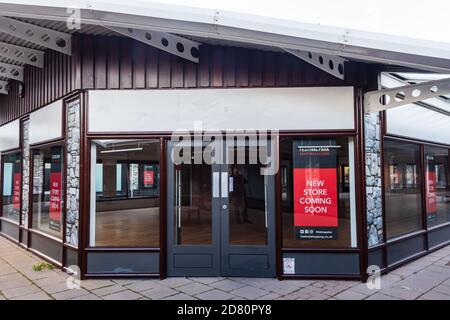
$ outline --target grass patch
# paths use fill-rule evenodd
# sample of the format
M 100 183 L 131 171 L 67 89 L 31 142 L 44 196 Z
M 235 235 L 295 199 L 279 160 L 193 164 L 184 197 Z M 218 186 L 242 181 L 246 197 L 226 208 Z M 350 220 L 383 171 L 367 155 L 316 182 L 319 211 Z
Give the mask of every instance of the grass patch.
M 41 271 L 46 269 L 51 270 L 53 270 L 54 266 L 52 264 L 45 262 L 40 262 L 33 265 L 33 270 L 36 271 Z

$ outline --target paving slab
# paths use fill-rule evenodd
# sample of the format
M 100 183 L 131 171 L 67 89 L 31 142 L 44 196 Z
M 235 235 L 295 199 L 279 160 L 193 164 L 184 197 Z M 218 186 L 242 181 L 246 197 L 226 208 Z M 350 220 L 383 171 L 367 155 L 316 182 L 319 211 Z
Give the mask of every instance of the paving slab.
M 234 290 L 229 293 L 231 294 L 240 297 L 252 300 L 260 297 L 269 293 L 268 291 L 258 288 L 251 286 L 245 286 Z
M 230 291 L 246 286 L 246 284 L 242 283 L 241 282 L 229 279 L 225 279 L 209 284 L 210 285 L 208 286 L 219 289 L 223 291 Z
M 117 292 L 109 295 L 103 296 L 102 299 L 107 300 L 136 300 L 142 296 L 130 290 L 125 290 L 123 291 Z
M 191 295 L 196 295 L 201 293 L 207 291 L 211 290 L 212 288 L 206 285 L 201 283 L 194 282 L 183 286 L 177 287 L 176 289 L 184 293 Z
M 180 292 L 173 289 L 172 289 L 162 285 L 157 287 L 141 292 L 142 295 L 149 298 L 153 300 L 157 300 L 165 298 L 179 293 Z
M 202 300 L 228 300 L 234 298 L 235 296 L 231 294 L 220 290 L 214 289 L 213 290 L 207 291 L 196 295 L 196 297 Z

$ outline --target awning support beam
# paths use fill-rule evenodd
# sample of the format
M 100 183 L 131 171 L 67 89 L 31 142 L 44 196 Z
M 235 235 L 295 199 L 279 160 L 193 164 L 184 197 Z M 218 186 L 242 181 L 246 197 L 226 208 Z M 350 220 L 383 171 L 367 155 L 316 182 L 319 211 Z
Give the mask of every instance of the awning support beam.
M 106 28 L 154 47 L 172 54 L 197 63 L 199 62 L 199 43 L 179 36 L 168 33 L 157 31 L 135 29 L 131 28 L 113 27 L 106 27 Z
M 404 86 L 376 91 L 368 92 L 364 95 L 364 109 L 366 113 L 378 112 L 412 103 L 416 103 L 428 99 L 444 95 L 450 93 L 450 78 L 426 82 L 418 84 Z
M 332 55 L 315 53 L 313 52 L 282 48 L 287 52 L 303 60 L 324 71 L 344 81 L 345 73 L 345 64 L 344 64 L 346 60 L 338 56 Z
M 0 32 L 4 32 L 13 36 L 33 43 L 71 56 L 71 35 L 66 33 L 61 32 L 38 26 L 28 23 L 5 17 L 0 17 Z
M 44 63 L 44 51 L 36 50 L 7 43 L 3 42 L 0 42 L 0 57 L 11 59 L 15 61 L 31 65 L 42 68 Z
M 24 67 L 11 64 L 3 63 L 0 62 L 0 77 L 3 77 L 20 81 L 23 81 L 23 68 Z

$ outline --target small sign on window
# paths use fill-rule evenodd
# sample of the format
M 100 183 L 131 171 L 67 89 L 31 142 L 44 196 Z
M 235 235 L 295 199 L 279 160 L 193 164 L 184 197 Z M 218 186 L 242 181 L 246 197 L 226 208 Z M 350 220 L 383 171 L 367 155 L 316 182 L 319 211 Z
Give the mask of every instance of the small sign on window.
M 295 274 L 295 258 L 283 258 L 283 273 L 286 274 Z

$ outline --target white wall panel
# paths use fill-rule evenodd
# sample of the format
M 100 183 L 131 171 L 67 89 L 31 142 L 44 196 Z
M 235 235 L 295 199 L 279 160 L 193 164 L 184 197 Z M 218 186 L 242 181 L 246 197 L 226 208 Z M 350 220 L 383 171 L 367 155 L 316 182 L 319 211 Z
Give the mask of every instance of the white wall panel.
M 94 90 L 89 92 L 89 119 L 88 124 L 90 132 L 141 132 L 158 131 L 170 132 L 177 129 L 193 130 L 195 122 L 202 121 L 203 130 L 252 129 L 305 130 L 346 129 L 354 129 L 354 96 L 352 87 L 315 87 L 313 88 L 263 88 L 241 89 L 143 90 Z
M 34 144 L 62 137 L 62 114 L 63 108 L 62 100 L 58 100 L 42 108 L 35 111 L 30 114 L 30 144 Z
M 20 144 L 20 123 L 19 119 L 14 121 L 10 122 L 0 127 L 0 151 L 12 149 L 19 148 Z
M 450 116 L 413 104 L 409 104 L 407 105 L 387 110 L 387 132 L 393 134 L 412 138 L 446 144 L 450 144 Z

